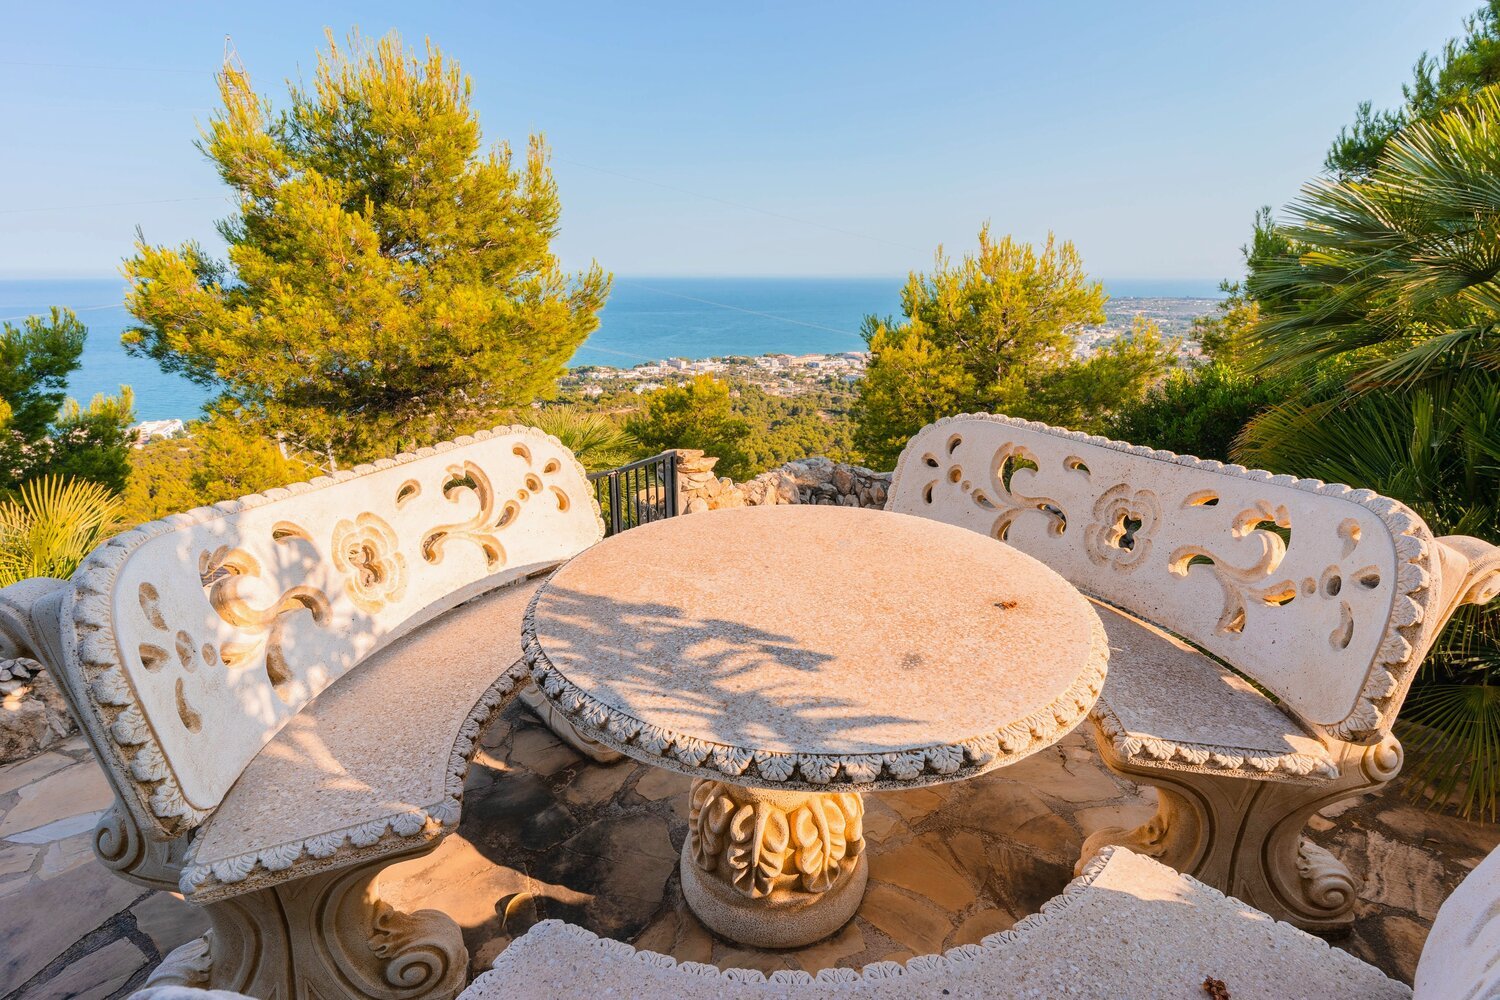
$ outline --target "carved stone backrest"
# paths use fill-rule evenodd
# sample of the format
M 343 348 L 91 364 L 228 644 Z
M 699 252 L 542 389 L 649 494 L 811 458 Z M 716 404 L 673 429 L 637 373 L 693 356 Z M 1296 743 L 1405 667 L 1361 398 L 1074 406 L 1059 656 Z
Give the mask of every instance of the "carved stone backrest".
M 1413 1000 L 1480 1000 L 1500 996 L 1500 849 L 1496 849 L 1468 874 L 1439 909 L 1423 948 L 1415 975 Z
M 899 460 L 886 509 L 938 519 L 1000 538 L 1046 563 L 1082 590 L 1152 621 L 1222 658 L 1280 697 L 1284 706 L 1330 736 L 1361 743 L 1375 742 L 1389 728 L 1441 616 L 1433 540 L 1422 520 L 1398 502 L 1371 493 L 1141 448 L 1005 417 L 964 414 L 929 425 L 911 439 Z
M 257 751 L 318 693 L 395 638 L 473 596 L 556 564 L 601 539 L 604 527 L 582 467 L 557 440 L 530 427 L 502 428 L 312 481 L 154 521 L 113 538 L 84 560 L 56 612 L 63 678 L 86 730 L 141 829 L 175 837 L 203 822 Z

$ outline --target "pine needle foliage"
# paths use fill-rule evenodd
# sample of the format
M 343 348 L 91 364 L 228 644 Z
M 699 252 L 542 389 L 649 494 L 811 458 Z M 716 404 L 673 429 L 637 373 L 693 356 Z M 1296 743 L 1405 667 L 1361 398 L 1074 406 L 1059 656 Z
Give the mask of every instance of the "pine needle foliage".
M 123 337 L 128 349 L 218 391 L 215 408 L 229 407 L 330 466 L 367 460 L 486 426 L 503 410 L 551 396 L 568 359 L 594 329 L 610 282 L 597 263 L 581 275 L 565 275 L 550 249 L 562 210 L 543 138 L 534 134 L 519 161 L 507 144 L 484 147 L 467 76 L 435 47 L 411 53 L 394 33 L 373 43 L 355 34 L 342 46 L 330 36 L 309 84 L 289 82 L 287 106 L 277 111 L 240 66 L 227 65 L 218 77 L 221 106 L 202 134 L 200 146 L 232 191 L 237 210 L 218 227 L 228 246 L 228 260 L 214 260 L 192 242 L 175 248 L 139 242 L 124 268 L 131 283 L 127 304 L 139 323 Z

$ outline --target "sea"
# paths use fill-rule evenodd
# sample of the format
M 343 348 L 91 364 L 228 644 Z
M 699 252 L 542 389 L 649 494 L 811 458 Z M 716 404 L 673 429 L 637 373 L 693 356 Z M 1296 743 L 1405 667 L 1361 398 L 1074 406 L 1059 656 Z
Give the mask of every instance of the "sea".
M 624 367 L 674 357 L 697 359 L 735 355 L 830 353 L 864 349 L 859 330 L 864 316 L 899 314 L 899 294 L 905 278 L 639 277 L 617 276 L 598 329 L 572 358 L 570 364 Z M 211 393 L 181 376 L 165 373 L 151 360 L 127 355 L 119 337 L 133 322 L 123 306 L 124 286 L 119 279 L 49 279 L 45 280 L 0 280 L 0 320 L 19 325 L 25 317 L 58 305 L 73 309 L 89 331 L 80 367 L 68 381 L 69 394 L 85 402 L 97 393 L 116 393 L 123 384 L 133 387 L 138 420 L 193 419 Z M 1106 288 L 1115 298 L 1219 298 L 1213 281 L 1146 280 L 1106 282 Z

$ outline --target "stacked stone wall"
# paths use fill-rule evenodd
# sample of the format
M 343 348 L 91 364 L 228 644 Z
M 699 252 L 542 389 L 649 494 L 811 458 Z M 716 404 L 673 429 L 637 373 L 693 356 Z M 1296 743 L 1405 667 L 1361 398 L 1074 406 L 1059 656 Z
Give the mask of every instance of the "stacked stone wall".
M 701 450 L 679 450 L 676 454 L 681 513 L 692 513 L 737 507 L 799 503 L 864 507 L 878 509 L 884 507 L 892 474 L 818 457 L 795 460 L 742 483 L 736 483 L 730 478 L 717 476 L 713 471 L 718 459 L 704 454 Z

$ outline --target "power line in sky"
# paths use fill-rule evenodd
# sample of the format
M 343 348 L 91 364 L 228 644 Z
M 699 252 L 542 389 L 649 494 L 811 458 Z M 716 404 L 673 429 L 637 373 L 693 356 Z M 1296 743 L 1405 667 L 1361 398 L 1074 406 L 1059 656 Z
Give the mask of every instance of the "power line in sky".
M 78 211 L 106 208 L 125 207 L 218 200 L 225 200 L 227 194 L 218 194 L 178 198 L 86 204 L 69 206 L 52 206 L 21 208 L 8 208 L 0 209 L 0 215 Z

